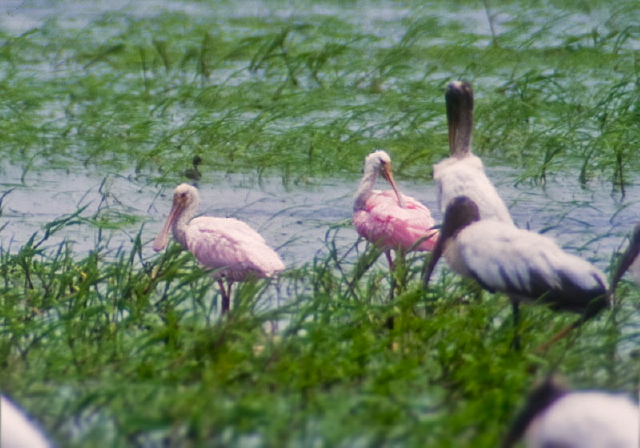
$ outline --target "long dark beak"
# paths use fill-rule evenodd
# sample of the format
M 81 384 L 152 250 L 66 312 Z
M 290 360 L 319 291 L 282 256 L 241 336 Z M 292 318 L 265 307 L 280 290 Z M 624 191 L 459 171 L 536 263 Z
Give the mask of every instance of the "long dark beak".
M 618 284 L 622 277 L 626 272 L 629 268 L 635 259 L 638 254 L 637 251 L 630 251 L 631 247 L 629 247 L 622 257 L 618 266 L 618 267 L 613 276 L 610 288 L 610 292 L 614 292 Z
M 471 86 L 468 82 L 454 81 L 447 86 L 447 90 L 445 94 L 446 109 L 449 132 L 449 137 L 450 155 L 457 157 L 463 157 L 467 155 L 471 148 L 471 142 L 473 127 L 473 91 Z
M 426 267 L 423 274 L 423 285 L 425 290 L 427 289 L 432 274 L 439 259 L 442 255 L 446 238 L 441 233 L 432 252 L 430 258 L 429 263 Z
M 567 393 L 569 389 L 559 377 L 551 375 L 545 378 L 543 382 L 535 387 L 529 394 L 525 405 L 520 411 L 512 423 L 507 434 L 502 443 L 502 448 L 510 448 L 516 444 L 524 435 L 530 424 L 555 401 Z
M 448 130 L 448 137 L 450 152 L 453 156 L 456 152 L 456 139 L 457 129 L 459 125 L 460 118 L 459 117 L 459 106 L 456 102 L 451 93 L 451 86 L 445 95 L 446 103 L 446 107 Z
M 612 279 L 610 289 L 610 294 L 614 293 L 617 285 L 622 277 L 637 257 L 640 252 L 640 239 L 636 238 L 635 232 L 640 232 L 640 223 L 636 228 L 636 229 L 627 249 L 623 254 L 620 260 L 618 267 L 615 272 Z
M 389 165 L 384 165 L 381 171 L 381 175 L 389 182 L 397 197 L 399 206 L 402 208 L 406 208 L 406 205 L 404 199 L 401 194 L 395 182 L 391 168 Z

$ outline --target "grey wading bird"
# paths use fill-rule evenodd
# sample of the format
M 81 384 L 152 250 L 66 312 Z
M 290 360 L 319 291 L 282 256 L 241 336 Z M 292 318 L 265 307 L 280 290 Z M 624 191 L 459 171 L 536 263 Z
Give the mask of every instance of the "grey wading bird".
M 623 395 L 597 391 L 570 391 L 552 378 L 548 378 L 531 392 L 523 409 L 517 416 L 503 442 L 503 448 L 511 448 L 523 437 L 527 448 L 638 448 L 640 444 L 640 409 L 630 399 Z
M 474 103 L 472 87 L 468 82 L 453 81 L 448 86 L 445 96 L 449 135 L 450 157 L 441 161 L 433 166 L 433 175 L 438 187 L 438 198 L 440 210 L 444 213 L 449 203 L 457 196 L 466 196 L 473 200 L 478 206 L 481 219 L 490 219 L 513 225 L 513 221 L 506 206 L 485 173 L 482 161 L 471 152 L 471 146 L 473 127 L 473 111 Z
M 244 222 L 231 218 L 201 217 L 193 218 L 199 204 L 199 197 L 197 189 L 187 184 L 180 184 L 174 191 L 172 208 L 165 224 L 153 243 L 153 248 L 156 252 L 165 248 L 169 230 L 171 230 L 176 241 L 195 256 L 201 266 L 212 270 L 221 290 L 221 314 L 223 315 L 230 309 L 231 284 L 255 277 L 263 278 L 270 277 L 286 268 L 276 252 L 268 246 L 262 236 Z M 223 280 L 227 282 L 226 289 Z
M 550 238 L 500 222 L 491 220 L 480 220 L 480 212 L 476 203 L 466 196 L 461 196 L 452 200 L 446 210 L 440 236 L 424 274 L 424 284 L 426 288 L 438 260 L 443 254 L 450 268 L 463 277 L 473 278 L 485 289 L 492 293 L 500 292 L 509 296 L 512 306 L 515 331 L 514 346 L 519 347 L 517 331 L 520 301 L 547 304 L 553 310 L 571 311 L 581 314 L 581 318 L 554 336 L 545 348 L 609 306 L 606 278 L 602 272 L 589 263 L 560 249 Z

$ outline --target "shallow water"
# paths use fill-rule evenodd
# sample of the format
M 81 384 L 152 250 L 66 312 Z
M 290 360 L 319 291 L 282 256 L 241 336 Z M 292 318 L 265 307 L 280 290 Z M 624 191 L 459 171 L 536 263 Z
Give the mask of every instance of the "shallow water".
M 5 198 L 1 218 L 0 245 L 5 250 L 15 251 L 46 224 L 83 206 L 87 207 L 82 216 L 118 229 L 101 231 L 113 248 L 128 245 L 143 224 L 144 239 L 149 242 L 159 229 L 170 208 L 170 189 L 133 172 L 105 173 L 91 166 L 87 169 L 77 164 L 66 171 L 38 167 L 23 175 L 24 165 L 4 165 L 0 193 L 13 189 Z M 229 32 L 252 32 L 233 28 L 242 26 L 230 19 L 250 16 L 297 21 L 312 17 L 338 17 L 365 34 L 372 33 L 380 39 L 373 46 L 382 47 L 397 43 L 406 33 L 415 13 L 414 7 L 392 2 L 357 2 L 349 7 L 333 2 L 315 2 L 310 6 L 302 2 L 228 2 L 221 6 L 165 0 L 95 2 L 85 1 L 10 0 L 0 3 L 0 29 L 11 35 L 19 35 L 54 20 L 67 30 L 85 29 L 97 20 L 109 23 L 115 31 L 120 32 L 122 17 L 144 18 L 179 11 L 199 21 L 203 17 L 218 23 Z M 326 232 L 332 225 L 349 223 L 352 197 L 358 181 L 356 172 L 349 178 L 310 179 L 308 185 L 285 186 L 278 177 L 266 178 L 248 174 L 230 174 L 208 172 L 199 184 L 202 198 L 200 213 L 240 218 L 255 228 L 282 254 L 289 267 L 309 262 L 324 246 Z M 594 260 L 601 268 L 606 268 L 612 252 L 617 249 L 637 219 L 638 186 L 629 187 L 625 201 L 606 184 L 590 183 L 588 190 L 578 187 L 577 177 L 550 178 L 546 186 L 527 184 L 515 185 L 519 170 L 501 166 L 500 160 L 488 160 L 489 171 L 519 227 L 548 232 L 569 250 Z M 522 14 L 509 5 L 491 10 L 497 33 L 521 33 L 523 38 L 531 38 L 531 32 L 544 24 L 545 32 L 536 39 L 536 47 L 553 46 L 570 35 L 589 33 L 596 27 L 601 34 L 620 17 L 604 8 L 565 16 L 551 6 L 536 12 L 521 31 L 511 23 Z M 426 4 L 420 7 L 421 16 L 477 36 L 474 45 L 488 45 L 491 35 L 486 11 L 482 8 L 443 8 L 439 5 Z M 63 230 L 49 241 L 52 248 L 63 238 L 73 240 L 76 251 L 85 252 L 95 248 L 99 226 L 87 223 Z M 402 191 L 424 202 L 439 221 L 433 181 L 425 177 L 422 182 L 398 180 Z M 271 126 L 292 127 L 306 121 L 334 120 L 341 113 L 331 110 L 300 115 L 295 118 L 272 122 Z M 42 114 L 49 126 L 62 116 L 67 101 L 43 104 Z M 356 240 L 356 233 L 348 224 L 338 232 L 339 241 L 346 247 Z M 251 77 L 247 70 L 238 73 L 224 66 L 218 74 L 228 82 L 230 77 Z M 175 126 L 197 111 L 183 111 L 173 109 Z M 484 90 L 503 84 L 505 79 L 483 78 Z M 55 71 L 40 67 L 31 74 L 56 76 Z M 100 32 L 108 34 L 110 27 L 100 26 Z M 153 255 L 147 243 L 145 250 L 148 257 Z M 424 76 L 421 70 L 416 70 L 417 80 Z M 632 39 L 621 44 L 636 45 Z M 380 134 L 389 131 L 382 125 Z
M 245 2 L 224 2 L 224 7 L 209 6 L 205 3 L 164 0 L 119 0 L 107 2 L 97 2 L 93 0 L 73 0 L 61 1 L 39 0 L 30 1 L 18 0 L 6 0 L 0 3 L 0 28 L 17 35 L 40 26 L 52 18 L 59 19 L 68 29 L 79 29 L 89 26 L 93 20 L 104 14 L 116 13 L 139 18 L 152 17 L 162 13 L 180 12 L 196 18 L 206 17 L 219 20 L 227 18 L 250 17 L 271 17 L 295 21 L 312 16 L 338 17 L 369 32 L 375 30 L 376 36 L 396 43 L 406 33 L 406 25 L 401 20 L 412 18 L 415 6 L 391 1 L 360 1 L 348 6 L 334 2 L 314 2 L 310 5 L 305 2 L 289 1 L 268 2 L 257 0 Z M 540 48 L 559 43 L 564 36 L 588 34 L 596 29 L 603 33 L 611 22 L 627 19 L 612 8 L 590 8 L 582 13 L 565 14 L 559 17 L 558 10 L 548 5 L 529 14 L 529 20 L 547 28 L 537 39 L 536 46 Z M 442 9 L 440 4 L 425 2 L 420 10 L 422 16 L 431 18 L 448 25 L 462 25 L 466 32 L 486 37 L 474 45 L 488 45 L 491 40 L 491 31 L 485 10 L 480 2 L 477 8 L 461 7 Z M 510 30 L 510 24 L 521 11 L 506 5 L 500 5 L 489 9 L 497 36 Z M 630 48 L 637 48 L 638 42 L 633 40 L 629 42 Z M 552 17 L 558 18 L 549 22 Z
M 79 207 L 87 206 L 82 216 L 112 222 L 117 229 L 103 229 L 102 233 L 110 248 L 127 247 L 142 225 L 145 255 L 154 256 L 149 244 L 164 222 L 171 204 L 172 189 L 152 184 L 132 173 L 109 174 L 48 171 L 28 172 L 21 183 L 22 169 L 10 166 L 5 168 L 0 191 L 9 191 L 3 202 L 3 212 L 0 218 L 0 246 L 5 250 L 16 251 L 37 231 L 41 236 L 43 226 L 59 217 L 76 212 Z M 298 266 L 312 260 L 315 255 L 324 251 L 326 234 L 331 226 L 346 224 L 338 233 L 338 243 L 346 248 L 355 242 L 358 236 L 348 223 L 351 217 L 352 199 L 359 179 L 317 179 L 310 184 L 286 188 L 279 178 L 259 178 L 255 175 L 206 173 L 198 183 L 201 195 L 200 214 L 236 218 L 245 221 L 261 233 L 269 243 L 279 251 L 288 266 Z M 518 227 L 544 232 L 553 237 L 566 249 L 590 259 L 603 269 L 607 268 L 612 253 L 618 249 L 638 218 L 638 200 L 640 188 L 634 185 L 627 190 L 627 199 L 623 199 L 607 185 L 585 189 L 579 187 L 576 179 L 553 179 L 545 186 L 526 184 L 514 185 L 518 172 L 514 168 L 489 167 L 488 172 L 511 211 Z M 52 238 L 48 244 L 53 248 L 64 238 L 74 242 L 74 250 L 83 253 L 96 247 L 98 228 L 88 223 L 67 228 Z M 403 193 L 415 197 L 427 205 L 438 223 L 442 218 L 437 208 L 435 183 L 427 179 L 422 182 L 397 180 Z M 380 180 L 378 188 L 388 188 Z

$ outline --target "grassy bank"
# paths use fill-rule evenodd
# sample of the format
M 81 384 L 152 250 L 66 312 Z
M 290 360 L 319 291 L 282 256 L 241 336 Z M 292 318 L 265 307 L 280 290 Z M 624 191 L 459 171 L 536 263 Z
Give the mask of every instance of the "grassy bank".
M 443 273 L 428 294 L 420 290 L 418 278 L 422 260 L 414 257 L 400 275 L 409 286 L 392 302 L 388 301 L 389 281 L 386 271 L 368 267 L 378 254 L 366 249 L 356 263 L 349 262 L 327 241 L 328 256 L 289 271 L 274 283 L 244 284 L 237 292 L 234 311 L 223 321 L 215 317 L 215 283 L 177 246 L 153 260 L 141 257 L 139 237 L 131 246 L 109 254 L 99 247 L 84 258 L 63 245 L 55 251 L 42 249 L 47 241 L 35 239 L 15 254 L 3 253 L 0 266 L 4 274 L 1 335 L 2 387 L 21 399 L 62 446 L 488 446 L 495 446 L 534 377 L 553 370 L 562 372 L 578 386 L 637 391 L 640 379 L 637 362 L 638 324 L 633 304 L 638 292 L 622 286 L 619 305 L 543 356 L 533 355 L 534 349 L 574 318 L 531 306 L 524 311 L 522 352 L 512 351 L 510 309 L 507 298 L 480 293 L 475 286 Z M 388 317 L 396 319 L 393 331 L 387 328 Z

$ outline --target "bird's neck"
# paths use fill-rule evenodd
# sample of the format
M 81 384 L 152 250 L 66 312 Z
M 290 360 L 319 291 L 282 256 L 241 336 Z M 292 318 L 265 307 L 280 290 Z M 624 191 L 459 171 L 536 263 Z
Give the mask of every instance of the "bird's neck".
M 362 210 L 366 208 L 366 203 L 373 191 L 374 186 L 377 179 L 377 174 L 375 170 L 364 169 L 365 171 L 357 190 L 354 199 L 354 211 Z
M 453 156 L 459 159 L 463 159 L 469 156 L 471 152 L 471 139 L 469 133 L 469 137 L 465 139 L 461 137 L 457 138 L 454 149 Z
M 450 151 L 451 155 L 457 158 L 463 158 L 470 154 L 471 148 L 473 125 L 473 110 L 468 108 L 452 107 L 448 105 L 447 112 L 448 116 L 449 138 Z
M 473 118 L 471 114 L 467 112 L 468 113 L 462 113 L 459 119 L 455 136 L 454 145 L 454 154 L 458 157 L 466 157 L 471 151 L 472 138 L 473 122 Z
M 195 214 L 197 208 L 197 204 L 190 205 L 192 206 L 187 206 L 174 222 L 172 226 L 172 233 L 175 240 L 184 248 L 188 248 L 186 238 L 186 231 L 189 223 Z

